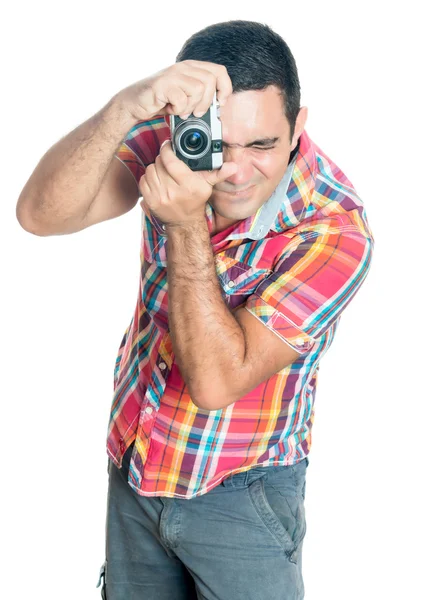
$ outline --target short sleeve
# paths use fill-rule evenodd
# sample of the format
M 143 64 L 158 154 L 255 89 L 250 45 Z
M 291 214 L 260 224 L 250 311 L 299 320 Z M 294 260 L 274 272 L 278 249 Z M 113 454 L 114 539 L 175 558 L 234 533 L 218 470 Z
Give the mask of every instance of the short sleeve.
M 244 307 L 300 354 L 305 354 L 338 318 L 357 292 L 366 277 L 370 266 L 373 250 L 373 238 L 352 225 L 340 227 L 334 222 L 312 231 L 306 231 L 296 235 L 284 250 L 273 271 L 256 289 Z
M 165 140 L 170 139 L 170 130 L 167 122 L 163 116 L 149 121 L 140 121 L 131 129 L 122 143 L 115 155 L 128 169 L 132 174 L 138 186 L 141 178 L 144 173 L 147 166 L 154 162 L 159 153 L 161 145 Z

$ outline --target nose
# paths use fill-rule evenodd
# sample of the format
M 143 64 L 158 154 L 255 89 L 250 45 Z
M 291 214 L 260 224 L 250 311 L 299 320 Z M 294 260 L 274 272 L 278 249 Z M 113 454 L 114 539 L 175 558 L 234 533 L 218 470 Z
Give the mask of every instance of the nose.
M 225 147 L 223 151 L 223 158 L 224 162 L 233 162 L 237 164 L 238 170 L 231 176 L 225 180 L 226 183 L 230 183 L 241 188 L 251 181 L 253 176 L 253 167 L 247 156 L 244 148 L 229 148 Z

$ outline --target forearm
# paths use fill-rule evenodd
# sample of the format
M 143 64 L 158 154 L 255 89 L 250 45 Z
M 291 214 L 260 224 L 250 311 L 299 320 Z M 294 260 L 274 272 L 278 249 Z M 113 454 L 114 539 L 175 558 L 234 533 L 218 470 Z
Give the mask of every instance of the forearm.
M 62 223 L 75 220 L 82 220 L 97 194 L 114 154 L 135 122 L 129 115 L 117 94 L 98 112 L 51 147 L 41 159 L 21 192 L 16 209 L 17 217 L 22 226 L 30 224 L 32 229 L 42 231 L 55 230 Z
M 242 329 L 223 300 L 215 268 L 215 264 L 207 224 L 205 219 L 188 226 L 167 226 L 168 237 L 167 254 L 168 286 L 168 314 L 173 350 L 180 370 L 194 403 L 203 408 L 212 409 L 211 401 L 213 396 L 217 395 L 216 399 L 228 389 L 228 378 L 239 372 L 245 356 L 245 339 Z

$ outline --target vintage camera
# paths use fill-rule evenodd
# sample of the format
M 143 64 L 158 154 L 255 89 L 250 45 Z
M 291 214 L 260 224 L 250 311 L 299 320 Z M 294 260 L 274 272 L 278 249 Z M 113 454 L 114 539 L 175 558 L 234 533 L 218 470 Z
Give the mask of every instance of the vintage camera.
M 215 93 L 213 101 L 207 112 L 201 117 L 195 117 L 192 113 L 186 120 L 174 115 L 170 115 L 170 126 L 173 150 L 178 158 L 187 164 L 193 171 L 217 169 L 221 167 L 223 163 L 222 140 L 222 130 L 220 118 L 220 109 Z

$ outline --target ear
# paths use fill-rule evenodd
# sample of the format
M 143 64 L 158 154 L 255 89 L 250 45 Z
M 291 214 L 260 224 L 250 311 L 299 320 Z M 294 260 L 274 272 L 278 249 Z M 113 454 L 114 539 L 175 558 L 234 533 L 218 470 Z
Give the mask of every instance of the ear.
M 308 115 L 308 107 L 301 107 L 296 120 L 295 128 L 292 140 L 291 147 L 291 152 L 296 148 L 297 143 L 300 136 L 303 132 L 305 127 Z

